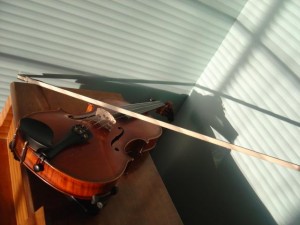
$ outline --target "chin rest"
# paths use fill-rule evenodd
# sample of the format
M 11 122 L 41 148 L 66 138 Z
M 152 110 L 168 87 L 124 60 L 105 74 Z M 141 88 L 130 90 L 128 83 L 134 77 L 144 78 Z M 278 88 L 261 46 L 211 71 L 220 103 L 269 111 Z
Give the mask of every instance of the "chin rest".
M 54 133 L 52 129 L 46 124 L 40 121 L 30 118 L 23 118 L 20 122 L 20 126 L 19 128 L 22 133 L 24 139 L 28 142 L 29 146 L 37 152 L 37 153 L 50 160 L 63 150 L 72 145 L 84 143 L 88 141 L 92 137 L 92 133 L 90 132 L 88 128 L 81 124 L 77 124 L 72 127 L 70 127 L 70 131 L 59 142 L 53 145 L 53 137 Z
M 20 121 L 20 126 L 19 128 L 22 133 L 24 138 L 28 141 L 31 147 L 36 150 L 40 148 L 48 148 L 52 146 L 53 135 L 53 131 L 52 130 L 49 126 L 42 122 L 31 118 L 22 118 Z

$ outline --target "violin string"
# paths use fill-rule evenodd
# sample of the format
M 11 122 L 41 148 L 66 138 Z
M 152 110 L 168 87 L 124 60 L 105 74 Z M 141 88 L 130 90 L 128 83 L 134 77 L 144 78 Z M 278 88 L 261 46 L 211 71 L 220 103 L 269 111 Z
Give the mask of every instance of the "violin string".
M 138 113 L 142 113 L 150 111 L 158 108 L 164 105 L 165 104 L 159 101 L 154 101 L 156 102 L 148 102 L 144 103 L 130 104 L 122 107 L 122 108 Z M 114 115 L 121 115 L 121 118 L 125 115 L 124 114 L 114 113 L 111 114 Z M 116 119 L 119 119 L 120 117 L 116 117 Z
M 104 127 L 108 124 L 108 122 L 102 121 L 98 118 L 98 121 L 92 120 L 89 122 L 93 125 L 92 126 L 99 130 Z
M 122 107 L 123 108 L 125 109 L 129 109 L 134 110 L 134 108 L 140 108 L 150 105 L 163 104 L 162 102 L 158 101 L 151 101 L 149 102 L 144 102 L 140 103 L 128 104 Z
M 161 104 L 163 103 L 150 103 L 152 104 L 140 105 L 139 106 L 129 105 L 122 108 L 135 112 L 146 112 L 157 108 L 163 105 Z
M 139 103 L 133 104 L 129 104 L 122 107 L 122 108 L 133 111 L 137 113 L 144 113 L 155 109 L 160 107 L 164 105 L 165 104 L 159 101 L 155 101 L 153 102 Z M 93 122 L 92 125 L 93 126 L 100 125 L 100 127 L 96 127 L 96 129 L 100 129 L 104 127 L 110 123 L 106 121 L 101 125 L 101 121 L 102 122 L 104 121 L 95 115 L 93 116 L 85 119 Z M 112 115 L 116 115 L 113 117 L 117 120 L 118 119 L 129 117 L 128 116 L 123 114 L 117 113 L 112 113 Z M 92 118 L 94 118 L 98 121 L 96 121 Z

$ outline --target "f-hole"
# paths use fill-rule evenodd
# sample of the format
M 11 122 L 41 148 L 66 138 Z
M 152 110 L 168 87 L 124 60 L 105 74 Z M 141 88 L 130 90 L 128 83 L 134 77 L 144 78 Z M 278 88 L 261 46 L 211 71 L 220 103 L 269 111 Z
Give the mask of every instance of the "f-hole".
M 119 134 L 114 138 L 113 139 L 111 142 L 111 146 L 114 146 L 112 145 L 122 137 L 124 133 L 124 129 L 122 127 L 118 127 L 119 130 L 121 130 L 120 134 Z M 115 147 L 114 150 L 119 151 L 119 148 Z

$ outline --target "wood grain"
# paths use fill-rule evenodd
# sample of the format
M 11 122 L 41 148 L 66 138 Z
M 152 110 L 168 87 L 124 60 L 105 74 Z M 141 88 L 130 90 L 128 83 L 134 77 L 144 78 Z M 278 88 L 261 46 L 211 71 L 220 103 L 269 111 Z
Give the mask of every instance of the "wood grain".
M 1 159 L 0 168 L 1 173 L 0 192 L 0 202 L 1 200 L 0 208 L 1 224 L 10 225 L 20 224 L 22 222 L 27 218 L 27 206 L 24 195 L 25 194 L 21 194 L 23 189 L 22 190 L 21 174 L 20 165 L 15 162 L 12 158 L 12 156 L 8 148 L 8 140 L 10 137 L 10 132 L 12 128 L 12 112 L 11 101 L 10 97 L 9 97 L 0 115 L 0 155 Z

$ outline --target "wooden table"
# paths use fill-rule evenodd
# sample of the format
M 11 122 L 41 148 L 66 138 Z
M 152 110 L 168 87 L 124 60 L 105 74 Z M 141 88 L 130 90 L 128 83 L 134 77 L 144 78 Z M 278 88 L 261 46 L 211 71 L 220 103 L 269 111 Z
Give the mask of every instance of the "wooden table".
M 150 155 L 145 154 L 136 166 L 129 174 L 122 177 L 118 185 L 120 191 L 109 200 L 108 204 L 95 216 L 91 216 L 86 214 L 72 201 L 40 180 L 33 174 L 25 169 L 12 159 L 12 154 L 8 153 L 10 174 L 13 176 L 12 183 L 13 200 L 16 205 L 14 208 L 16 216 L 16 224 L 46 224 L 65 225 L 70 224 L 74 225 L 79 224 L 115 225 L 119 224 L 158 225 L 172 225 L 183 224 L 155 167 Z M 31 84 L 21 83 L 11 83 L 11 101 L 13 112 L 13 120 L 6 139 L 10 140 L 14 132 L 17 122 L 25 115 L 34 112 L 47 110 L 61 108 L 70 113 L 79 113 L 85 111 L 87 104 L 81 101 Z M 78 93 L 100 100 L 106 98 L 119 99 L 123 98 L 119 94 L 95 91 L 83 90 L 74 90 Z M 42 218 L 45 217 L 45 222 Z

